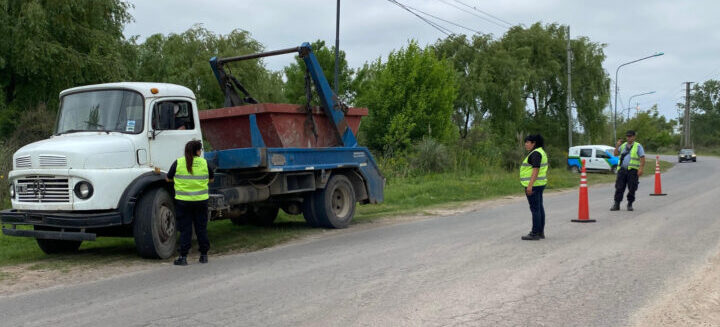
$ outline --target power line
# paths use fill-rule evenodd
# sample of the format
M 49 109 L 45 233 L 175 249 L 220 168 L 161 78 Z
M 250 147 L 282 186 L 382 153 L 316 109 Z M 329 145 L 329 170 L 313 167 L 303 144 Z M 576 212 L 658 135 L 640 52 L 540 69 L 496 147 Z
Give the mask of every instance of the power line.
M 457 24 L 451 21 L 446 20 L 428 13 L 416 8 L 414 8 L 410 6 L 405 5 L 405 7 L 416 11 L 428 16 L 447 23 L 467 30 L 478 34 L 482 34 L 482 32 L 473 29 L 459 24 Z
M 485 11 L 481 10 L 476 7 L 467 4 L 463 2 L 458 0 L 454 0 L 454 1 L 472 9 L 476 11 L 486 15 L 496 20 L 508 25 L 509 28 L 515 24 L 513 24 L 505 20 L 491 14 Z
M 455 33 L 445 27 L 430 21 L 427 19 L 419 15 L 410 9 L 406 6 L 394 0 L 386 0 L 411 13 L 426 23 L 430 25 L 442 33 L 448 36 Z
M 497 22 L 484 17 L 460 7 L 448 2 L 444 0 L 437 0 L 447 5 L 469 14 L 479 18 L 485 21 L 505 29 L 508 27 Z

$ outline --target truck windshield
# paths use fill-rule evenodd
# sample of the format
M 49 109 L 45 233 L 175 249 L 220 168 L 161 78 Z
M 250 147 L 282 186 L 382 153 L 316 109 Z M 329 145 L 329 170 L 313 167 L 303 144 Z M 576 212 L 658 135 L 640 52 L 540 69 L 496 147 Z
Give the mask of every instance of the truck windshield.
M 84 131 L 99 131 L 129 133 L 136 134 L 143 131 L 143 98 L 139 93 L 127 90 L 102 90 L 76 93 L 67 95 L 61 99 L 60 112 L 56 130 L 56 134 Z

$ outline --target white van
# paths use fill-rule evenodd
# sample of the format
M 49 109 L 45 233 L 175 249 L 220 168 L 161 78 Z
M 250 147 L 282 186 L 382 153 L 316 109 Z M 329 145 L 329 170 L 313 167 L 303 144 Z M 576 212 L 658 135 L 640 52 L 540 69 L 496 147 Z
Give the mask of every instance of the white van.
M 574 146 L 569 148 L 568 155 L 568 168 L 576 172 L 580 172 L 581 168 L 581 160 L 585 159 L 586 169 L 588 171 L 604 171 L 615 172 L 619 161 L 619 157 L 613 155 L 615 149 L 611 146 L 603 145 L 581 145 L 579 146 Z

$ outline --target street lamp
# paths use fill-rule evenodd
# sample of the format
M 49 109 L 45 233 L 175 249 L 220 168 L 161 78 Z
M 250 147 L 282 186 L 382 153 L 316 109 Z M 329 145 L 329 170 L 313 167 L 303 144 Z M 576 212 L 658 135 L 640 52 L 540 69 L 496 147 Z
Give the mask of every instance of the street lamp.
M 649 91 L 651 92 L 639 93 L 641 94 L 636 94 L 630 97 L 628 101 L 628 107 L 627 105 L 628 111 L 628 121 L 629 119 L 631 107 L 631 102 L 633 98 L 645 95 L 653 94 L 656 92 L 654 91 Z
M 618 73 L 620 68 L 624 66 L 644 60 L 659 56 L 664 55 L 663 51 L 655 54 L 635 60 L 621 64 L 616 70 L 615 81 L 615 95 L 613 121 L 613 134 L 614 138 L 613 143 L 617 138 L 616 128 L 617 122 L 617 108 L 618 86 Z

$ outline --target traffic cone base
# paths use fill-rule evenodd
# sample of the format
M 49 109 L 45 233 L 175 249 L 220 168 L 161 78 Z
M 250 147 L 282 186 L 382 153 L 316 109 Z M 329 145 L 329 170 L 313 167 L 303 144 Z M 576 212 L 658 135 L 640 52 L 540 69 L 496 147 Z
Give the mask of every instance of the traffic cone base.
M 660 193 L 662 194 L 657 194 L 653 193 L 648 195 L 653 196 L 665 196 L 668 194 Z
M 593 219 L 592 219 L 572 219 L 571 222 L 586 223 L 592 223 L 597 221 Z

